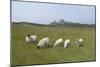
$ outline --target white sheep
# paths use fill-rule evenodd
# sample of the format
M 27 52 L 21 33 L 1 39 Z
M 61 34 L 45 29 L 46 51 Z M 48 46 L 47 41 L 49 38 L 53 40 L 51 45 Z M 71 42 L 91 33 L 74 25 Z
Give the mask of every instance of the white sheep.
M 41 48 L 42 46 L 42 48 L 45 47 L 49 47 L 49 38 L 47 37 L 43 38 L 39 41 L 39 42 L 37 46 L 37 49 Z
M 64 43 L 64 48 L 68 48 L 69 47 L 71 43 L 70 39 L 66 39 Z
M 76 42 L 78 47 L 82 47 L 83 45 L 83 39 L 81 38 L 77 39 Z
M 36 42 L 37 40 L 37 36 L 35 35 L 27 35 L 25 40 L 27 41 L 25 42 Z
M 54 47 L 59 46 L 60 44 L 60 47 L 63 42 L 63 40 L 64 39 L 60 38 L 57 40 L 56 41 L 54 44 Z

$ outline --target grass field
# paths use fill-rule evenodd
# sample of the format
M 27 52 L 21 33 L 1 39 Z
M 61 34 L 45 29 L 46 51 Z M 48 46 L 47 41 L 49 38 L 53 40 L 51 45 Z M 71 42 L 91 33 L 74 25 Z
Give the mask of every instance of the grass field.
M 39 64 L 44 64 L 55 63 L 72 62 L 89 61 L 94 61 L 96 60 L 95 51 L 95 27 L 48 27 L 27 25 L 22 25 L 12 24 L 12 31 L 11 31 L 12 36 L 11 53 L 12 51 L 11 56 L 11 61 L 12 65 L 22 65 Z M 57 39 L 62 37 L 64 40 L 68 38 L 70 39 L 72 43 L 71 42 L 71 47 L 69 48 L 64 49 L 63 47 L 50 48 L 46 48 L 38 50 L 37 49 L 36 44 L 28 43 L 25 42 L 25 36 L 30 33 L 32 34 L 36 34 L 38 36 L 38 40 L 39 40 L 44 37 L 49 37 L 50 39 L 50 43 L 52 46 Z M 84 46 L 80 48 L 76 46 L 75 40 L 78 38 L 83 38 L 84 40 Z

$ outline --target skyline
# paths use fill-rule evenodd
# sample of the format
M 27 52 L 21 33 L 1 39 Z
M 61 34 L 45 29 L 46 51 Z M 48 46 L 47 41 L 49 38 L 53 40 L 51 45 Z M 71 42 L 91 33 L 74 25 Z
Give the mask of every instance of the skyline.
M 89 6 L 73 5 L 69 4 L 71 5 L 67 4 L 69 5 L 65 4 L 67 5 L 63 4 L 54 4 L 44 3 L 28 2 L 24 2 L 12 1 L 12 17 L 11 21 L 20 22 L 24 22 L 22 21 L 26 22 L 30 22 L 42 24 L 48 24 L 53 21 L 55 20 L 59 21 L 58 20 L 62 18 L 66 21 L 74 22 L 78 23 L 76 22 L 83 24 L 95 24 L 95 19 L 96 21 L 95 16 L 95 6 Z

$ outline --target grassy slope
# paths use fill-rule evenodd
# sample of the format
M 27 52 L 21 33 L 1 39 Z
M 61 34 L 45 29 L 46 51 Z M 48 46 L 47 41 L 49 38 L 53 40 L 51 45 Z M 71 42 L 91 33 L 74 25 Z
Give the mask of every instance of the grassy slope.
M 37 64 L 54 63 L 66 62 L 83 61 L 88 61 L 95 60 L 95 28 L 83 27 L 46 27 L 36 26 L 22 25 L 24 26 L 13 24 L 12 27 L 12 64 L 15 65 L 22 65 L 33 64 Z M 61 37 L 65 39 L 69 38 L 69 40 L 70 38 L 72 43 L 70 48 L 66 49 L 62 48 L 64 47 L 54 48 L 47 48 L 38 50 L 36 49 L 36 45 L 28 43 L 25 42 L 25 35 L 30 34 L 28 33 L 36 34 L 38 36 L 38 40 L 39 40 L 44 37 L 47 36 L 50 38 L 50 42 L 52 46 L 56 40 L 57 39 Z M 84 44 L 85 46 L 81 48 L 76 47 L 75 40 L 80 37 L 84 39 Z

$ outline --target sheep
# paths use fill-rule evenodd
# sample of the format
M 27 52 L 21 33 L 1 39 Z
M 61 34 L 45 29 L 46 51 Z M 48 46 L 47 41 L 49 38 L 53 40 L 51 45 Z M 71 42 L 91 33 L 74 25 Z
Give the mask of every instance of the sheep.
M 55 44 L 54 42 L 54 47 L 58 46 L 58 45 L 62 46 L 61 45 L 59 45 L 63 43 L 63 39 L 62 38 L 58 38 L 60 39 L 56 40 Z
M 78 47 L 82 47 L 83 45 L 83 39 L 81 38 L 77 39 L 76 42 Z
M 47 37 L 43 38 L 42 38 L 37 45 L 37 49 L 45 47 L 49 47 L 49 38 Z
M 36 42 L 37 40 L 37 36 L 35 35 L 27 35 L 25 40 L 27 41 L 25 42 Z
M 64 48 L 68 48 L 69 47 L 71 43 L 70 39 L 66 39 L 64 43 Z

